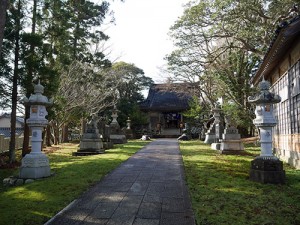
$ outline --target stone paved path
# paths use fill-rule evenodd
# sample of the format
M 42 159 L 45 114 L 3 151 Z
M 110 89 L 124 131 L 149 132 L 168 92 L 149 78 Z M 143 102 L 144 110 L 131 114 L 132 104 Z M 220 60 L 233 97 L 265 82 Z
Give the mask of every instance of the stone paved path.
M 109 174 L 96 185 L 71 204 L 65 209 L 49 221 L 46 225 L 97 225 L 183 225 L 193 225 L 195 224 L 184 176 L 182 158 L 179 152 L 179 147 L 176 139 L 159 139 L 150 143 Z

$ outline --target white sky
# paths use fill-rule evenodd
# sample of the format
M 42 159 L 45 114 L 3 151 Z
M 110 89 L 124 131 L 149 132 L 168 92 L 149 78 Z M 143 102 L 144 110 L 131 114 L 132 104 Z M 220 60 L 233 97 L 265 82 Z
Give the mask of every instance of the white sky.
M 144 70 L 146 76 L 150 77 L 157 83 L 163 82 L 165 79 L 159 68 L 167 63 L 162 59 L 174 49 L 174 48 L 168 35 L 169 29 L 183 13 L 183 4 L 188 3 L 188 0 L 125 0 L 125 2 L 121 2 L 118 0 L 112 3 L 110 9 L 114 11 L 116 25 L 112 25 L 104 32 L 111 37 L 110 38 L 109 45 L 111 45 L 111 60 L 123 61 L 128 63 L 132 63 Z

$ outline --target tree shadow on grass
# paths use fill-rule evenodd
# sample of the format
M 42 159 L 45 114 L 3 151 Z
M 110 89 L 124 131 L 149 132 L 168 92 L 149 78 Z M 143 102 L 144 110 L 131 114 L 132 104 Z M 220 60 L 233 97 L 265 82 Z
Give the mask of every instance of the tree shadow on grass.
M 287 185 L 260 184 L 249 180 L 250 162 L 253 157 L 249 156 L 234 156 L 218 155 L 214 154 L 212 150 L 205 149 L 205 146 L 198 143 L 200 150 L 191 150 L 191 146 L 186 150 L 184 145 L 182 152 L 184 157 L 185 171 L 190 192 L 192 199 L 194 212 L 195 212 L 198 224 L 228 224 L 232 225 L 237 224 L 288 224 L 293 225 L 300 224 L 300 217 L 299 213 L 300 207 L 300 195 L 299 197 L 300 187 L 299 183 L 300 177 L 300 171 L 292 169 L 285 164 L 287 179 Z
M 125 144 L 124 149 L 114 149 L 105 154 L 83 157 L 76 157 L 71 155 L 71 150 L 66 154 L 49 154 L 51 170 L 56 175 L 44 179 L 38 180 L 33 183 L 17 187 L 7 188 L 0 192 L 0 224 L 43 224 L 72 201 L 79 196 L 85 191 L 101 180 L 104 176 L 117 167 L 130 156 L 143 146 L 141 145 L 132 145 L 129 149 Z

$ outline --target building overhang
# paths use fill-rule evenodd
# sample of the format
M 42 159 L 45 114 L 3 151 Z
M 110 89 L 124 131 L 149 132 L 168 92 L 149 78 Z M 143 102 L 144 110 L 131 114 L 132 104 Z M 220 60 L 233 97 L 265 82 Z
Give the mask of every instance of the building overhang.
M 280 62 L 280 61 L 292 47 L 295 41 L 299 38 L 300 32 L 300 15 L 287 22 L 283 23 L 282 25 L 277 28 L 275 37 L 269 47 L 268 51 L 264 57 L 262 62 L 259 67 L 256 73 L 252 79 L 252 83 L 256 86 L 263 77 L 267 79 L 269 75 L 273 70 Z

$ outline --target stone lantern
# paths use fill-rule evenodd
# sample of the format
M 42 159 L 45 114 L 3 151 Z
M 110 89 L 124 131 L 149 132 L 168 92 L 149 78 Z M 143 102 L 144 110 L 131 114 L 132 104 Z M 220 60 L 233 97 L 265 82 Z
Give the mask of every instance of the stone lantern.
M 115 124 L 115 125 L 119 126 L 119 124 L 117 120 L 118 116 L 118 112 L 120 111 L 116 108 L 116 105 L 114 105 L 114 108 L 112 110 L 112 116 L 111 114 L 112 119 L 111 124 Z
M 46 96 L 42 95 L 44 91 L 44 87 L 39 83 L 34 86 L 34 94 L 31 95 L 29 99 L 25 97 L 24 99 L 24 103 L 30 106 L 30 118 L 28 118 L 26 122 L 31 129 L 32 133 L 31 143 L 32 149 L 30 153 L 25 155 L 25 156 L 22 160 L 22 164 L 20 170 L 20 178 L 28 178 L 35 179 L 39 178 L 48 177 L 51 175 L 48 157 L 41 151 L 42 145 L 42 135 L 43 129 L 48 125 L 48 120 L 45 118 L 48 114 L 46 110 L 46 106 L 52 105 L 52 101 L 48 101 L 48 99 Z
M 126 137 L 124 133 L 121 129 L 119 124 L 117 120 L 119 111 L 116 107 L 116 105 L 115 104 L 113 110 L 112 108 L 112 113 L 111 118 L 112 116 L 112 122 L 110 124 L 111 129 L 110 140 L 111 140 L 113 144 L 122 144 L 127 142 L 127 141 Z
M 269 91 L 270 86 L 270 82 L 263 80 L 259 83 L 259 88 L 260 92 L 254 96 L 248 97 L 248 102 L 256 104 L 255 113 L 256 117 L 253 121 L 254 125 L 259 129 L 260 136 L 261 150 L 260 156 L 257 157 L 251 162 L 250 179 L 251 180 L 263 183 L 285 183 L 285 172 L 283 169 L 283 164 L 277 157 L 273 155 L 272 138 L 272 129 L 277 123 L 273 115 L 273 104 L 279 103 L 281 100 L 280 96 L 274 94 Z
M 222 139 L 222 135 L 224 130 L 224 128 L 221 115 L 222 110 L 220 104 L 219 106 L 218 102 L 212 110 L 214 119 L 215 133 L 215 138 L 214 143 L 211 144 L 211 148 L 215 150 L 220 150 L 220 140 Z
M 126 119 L 127 124 L 126 122 L 127 128 L 125 129 L 130 130 L 131 128 L 131 121 L 129 116 L 127 120 Z

